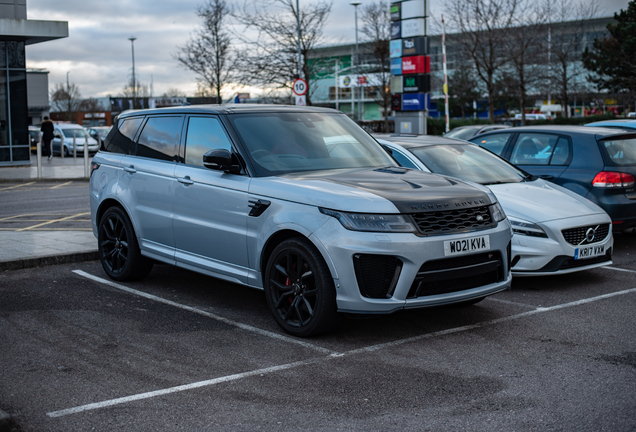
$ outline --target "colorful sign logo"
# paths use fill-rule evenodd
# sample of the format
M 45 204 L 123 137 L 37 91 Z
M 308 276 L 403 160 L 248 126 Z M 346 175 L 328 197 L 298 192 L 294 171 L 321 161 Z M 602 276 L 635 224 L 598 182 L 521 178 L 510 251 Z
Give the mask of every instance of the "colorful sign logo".
M 391 59 L 391 74 L 394 75 L 401 75 L 402 73 L 402 63 L 403 63 L 401 58 L 394 58 L 396 59 Z
M 402 57 L 402 74 L 430 73 L 430 56 L 414 56 L 412 57 Z
M 401 37 L 401 21 L 395 21 L 391 22 L 391 39 L 400 39 Z
M 402 40 L 398 39 L 396 40 L 391 40 L 390 43 L 390 58 L 398 58 L 402 56 L 402 45 L 403 47 Z
M 425 93 L 416 93 L 412 94 L 406 94 L 402 95 L 402 111 L 421 111 L 426 109 L 424 108 L 428 105 L 428 99 L 429 95 Z

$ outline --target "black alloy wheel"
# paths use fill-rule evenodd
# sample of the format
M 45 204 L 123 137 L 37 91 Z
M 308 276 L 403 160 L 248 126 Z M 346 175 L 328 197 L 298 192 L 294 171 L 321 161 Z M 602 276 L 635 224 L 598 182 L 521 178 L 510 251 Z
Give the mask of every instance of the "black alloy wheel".
M 301 337 L 313 336 L 327 332 L 335 328 L 339 322 L 336 303 L 336 292 L 331 274 L 323 258 L 313 245 L 307 240 L 303 238 L 293 238 L 283 242 L 275 248 L 270 257 L 267 265 L 265 277 L 265 289 L 268 305 L 277 322 L 287 333 Z
M 151 270 L 153 266 L 153 261 L 141 255 L 135 233 L 130 220 L 124 210 L 119 207 L 112 207 L 105 212 L 100 222 L 98 233 L 98 246 L 100 259 L 103 267 L 110 278 L 120 281 L 135 280 L 145 277 Z

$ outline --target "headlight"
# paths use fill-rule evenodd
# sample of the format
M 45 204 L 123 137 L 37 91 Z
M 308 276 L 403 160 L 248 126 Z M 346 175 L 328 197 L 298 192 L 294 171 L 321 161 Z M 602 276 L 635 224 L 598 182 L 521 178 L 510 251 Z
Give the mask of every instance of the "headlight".
M 364 214 L 360 213 L 349 213 L 320 208 L 321 213 L 331 216 L 337 219 L 346 229 L 354 231 L 375 232 L 413 233 L 417 231 L 415 227 L 411 221 L 405 217 L 401 215 Z
M 514 234 L 526 235 L 527 236 L 549 238 L 545 232 L 541 227 L 536 224 L 530 222 L 512 218 L 509 218 Z
M 492 218 L 494 222 L 499 222 L 505 219 L 506 217 L 505 213 L 503 209 L 497 201 L 496 203 L 491 206 L 491 212 Z

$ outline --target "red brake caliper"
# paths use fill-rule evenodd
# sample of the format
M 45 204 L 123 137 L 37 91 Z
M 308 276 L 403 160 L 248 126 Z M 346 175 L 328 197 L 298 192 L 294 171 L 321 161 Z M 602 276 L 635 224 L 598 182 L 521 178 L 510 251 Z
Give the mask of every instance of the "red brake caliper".
M 290 278 L 287 278 L 285 284 L 285 286 L 291 286 L 292 284 L 292 282 Z M 293 301 L 291 295 L 289 298 L 289 303 L 293 303 L 291 302 Z

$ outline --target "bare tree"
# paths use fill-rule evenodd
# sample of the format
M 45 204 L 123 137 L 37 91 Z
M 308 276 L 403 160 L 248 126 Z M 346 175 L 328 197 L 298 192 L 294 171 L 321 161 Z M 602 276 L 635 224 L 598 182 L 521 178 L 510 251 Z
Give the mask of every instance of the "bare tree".
M 129 98 L 144 98 L 150 96 L 149 86 L 147 84 L 143 84 L 136 80 L 136 86 L 132 86 L 132 81 L 125 86 L 122 91 L 121 96 Z
M 97 112 L 102 111 L 105 109 L 97 99 L 90 97 L 92 98 L 85 99 L 81 102 L 79 107 L 79 111 L 86 112 Z
M 236 35 L 248 46 L 240 53 L 242 76 L 242 81 L 247 84 L 270 86 L 280 89 L 290 89 L 294 80 L 299 77 L 298 68 L 298 48 L 299 40 L 297 18 L 300 22 L 300 35 L 301 73 L 308 82 L 307 105 L 311 105 L 313 68 L 308 59 L 308 54 L 322 40 L 322 31 L 331 9 L 331 2 L 312 3 L 296 10 L 296 0 L 251 0 L 246 2 L 241 10 L 233 16 L 243 27 Z
M 167 89 L 162 96 L 163 97 L 185 97 L 185 92 L 175 87 L 174 87 Z
M 512 23 L 513 27 L 509 28 L 504 42 L 507 51 L 510 55 L 510 61 L 515 77 L 507 77 L 503 82 L 515 82 L 515 91 L 521 115 L 521 124 L 526 126 L 525 108 L 529 89 L 543 74 L 537 72 L 538 64 L 545 47 L 543 36 L 547 20 L 545 8 L 531 1 L 526 1 L 519 4 L 517 11 L 513 17 Z
M 498 73 L 504 64 L 509 61 L 509 57 L 504 48 L 504 42 L 507 33 L 503 30 L 510 28 L 520 0 L 449 0 L 448 5 L 448 14 L 453 25 L 460 34 L 454 36 L 455 42 L 462 46 L 466 54 L 473 60 L 478 77 L 484 82 L 488 94 L 489 108 L 489 120 L 494 123 L 494 98 L 496 91 L 495 83 Z
M 448 80 L 449 88 L 450 103 L 460 110 L 462 119 L 466 117 L 467 111 L 471 110 L 472 102 L 479 99 L 481 95 L 479 88 L 479 84 L 475 78 L 474 68 L 467 63 L 459 62 L 460 67 L 455 70 Z
M 581 91 L 580 76 L 586 72 L 581 60 L 585 45 L 585 35 L 590 20 L 598 16 L 599 3 L 591 2 L 587 5 L 576 3 L 572 0 L 544 0 L 543 9 L 548 21 L 546 31 L 544 35 L 547 43 L 546 60 L 549 72 L 548 81 L 550 87 L 554 84 L 562 109 L 563 117 L 569 117 L 568 106 L 568 100 L 571 93 Z M 548 88 L 549 96 L 552 89 Z
M 369 70 L 377 74 L 378 80 L 378 88 L 379 98 L 375 98 L 376 103 L 382 108 L 384 116 L 384 130 L 389 132 L 389 113 L 391 105 L 391 100 L 390 81 L 391 77 L 390 70 L 390 26 L 389 5 L 388 1 L 380 0 L 376 2 L 368 4 L 363 7 L 361 17 L 362 25 L 361 32 L 363 36 L 363 40 L 369 43 L 372 54 L 375 60 L 374 68 Z
M 203 20 L 202 26 L 190 40 L 185 45 L 180 47 L 180 53 L 174 56 L 184 68 L 194 71 L 201 83 L 216 91 L 217 103 L 222 101 L 221 90 L 233 79 L 235 72 L 236 58 L 231 49 L 231 40 L 230 33 L 226 29 L 227 21 L 232 11 L 225 0 L 209 0 L 204 5 L 197 8 L 197 16 Z
M 60 83 L 55 84 L 54 88 L 51 92 L 50 98 L 51 96 L 52 111 L 63 113 L 63 118 L 68 121 L 70 121 L 74 119 L 76 113 L 80 111 L 80 106 L 82 102 L 81 94 L 79 88 L 76 84 L 67 82 L 66 84 Z

